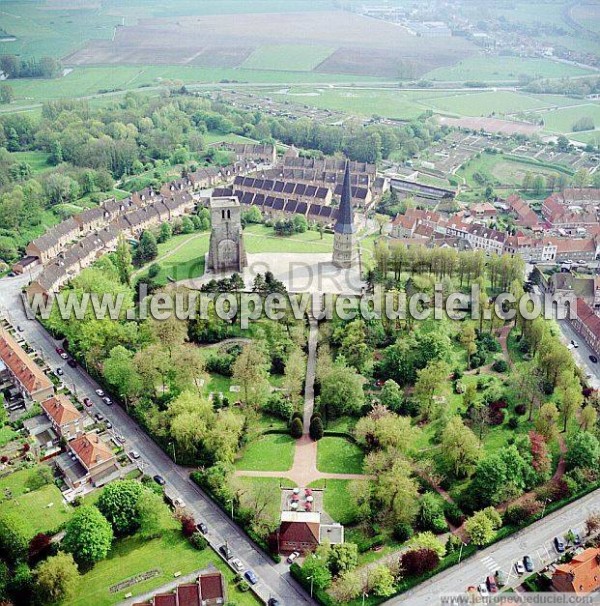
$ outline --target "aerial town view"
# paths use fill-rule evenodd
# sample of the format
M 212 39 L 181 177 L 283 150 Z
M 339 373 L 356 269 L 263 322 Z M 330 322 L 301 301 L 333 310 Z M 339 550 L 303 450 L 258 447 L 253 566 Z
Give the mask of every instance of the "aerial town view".
M 594 0 L 0 0 L 0 606 L 331 606 L 600 603 L 600 2 Z

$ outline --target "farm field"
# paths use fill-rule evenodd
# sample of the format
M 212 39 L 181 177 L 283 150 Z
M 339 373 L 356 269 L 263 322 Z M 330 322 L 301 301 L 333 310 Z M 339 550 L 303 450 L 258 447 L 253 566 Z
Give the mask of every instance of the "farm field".
M 91 603 L 97 606 L 107 606 L 121 602 L 128 592 L 138 595 L 157 588 L 172 580 L 175 572 L 179 572 L 183 575 L 212 565 L 220 570 L 229 584 L 228 590 L 230 599 L 240 606 L 256 606 L 258 603 L 251 592 L 241 594 L 231 583 L 234 575 L 230 568 L 209 548 L 202 551 L 195 550 L 176 528 L 173 520 L 173 528 L 165 531 L 162 537 L 148 541 L 135 536 L 121 539 L 115 543 L 106 559 L 98 563 L 90 570 L 78 578 L 75 597 L 65 602 L 65 606 L 86 606 Z M 110 587 L 122 581 L 158 568 L 159 574 L 153 578 L 117 592 L 110 592 Z
M 286 434 L 266 434 L 246 446 L 241 458 L 236 463 L 236 468 L 251 471 L 287 471 L 291 468 L 293 460 L 295 440 Z
M 597 146 L 600 145 L 600 129 L 592 131 L 588 131 L 573 133 L 569 133 L 568 138 L 585 143 L 589 143 Z
M 580 119 L 586 117 L 591 117 L 596 127 L 600 126 L 600 103 L 586 103 L 586 104 L 559 109 L 551 112 L 540 114 L 544 121 L 544 130 L 551 132 L 571 132 L 575 123 Z
M 576 76 L 590 74 L 591 70 L 566 64 L 558 63 L 548 59 L 541 59 L 510 57 L 499 57 L 482 56 L 467 58 L 458 62 L 456 65 L 438 68 L 425 74 L 424 78 L 435 81 L 451 81 L 455 82 L 476 81 L 490 82 L 505 81 L 517 81 L 520 75 L 526 75 L 534 77 L 555 78 Z
M 311 71 L 334 52 L 335 48 L 324 46 L 293 45 L 266 45 L 258 48 L 242 63 L 241 67 L 247 69 L 294 71 Z
M 470 116 L 506 115 L 522 111 L 547 107 L 548 103 L 541 98 L 509 91 L 498 91 L 494 92 L 477 92 L 443 96 L 428 100 L 426 103 L 435 111 L 443 113 L 447 112 L 455 115 Z

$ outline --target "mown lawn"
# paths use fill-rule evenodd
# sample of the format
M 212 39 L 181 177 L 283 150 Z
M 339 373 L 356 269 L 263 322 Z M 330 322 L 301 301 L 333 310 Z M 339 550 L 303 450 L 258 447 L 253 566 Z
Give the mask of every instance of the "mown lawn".
M 358 474 L 362 473 L 362 465 L 364 456 L 361 448 L 344 438 L 338 437 L 325 437 L 318 442 L 317 467 L 319 471 L 327 473 L 341 473 Z
M 9 425 L 4 427 L 0 428 L 0 447 L 4 446 L 18 436 L 17 432 L 15 432 Z
M 210 548 L 201 551 L 195 550 L 181 534 L 178 529 L 172 528 L 159 538 L 147 541 L 134 536 L 118 540 L 113 546 L 108 558 L 98 563 L 79 578 L 74 592 L 77 597 L 65 602 L 65 606 L 107 606 L 121 602 L 129 591 L 135 596 L 158 588 L 174 579 L 173 574 L 180 571 L 182 575 L 206 568 L 211 564 L 220 570 L 228 582 L 228 600 L 240 606 L 256 606 L 258 602 L 251 593 L 241 593 L 231 584 L 234 574 Z M 110 593 L 110 587 L 137 575 L 155 569 L 160 571 L 158 576 L 114 593 Z
M 311 483 L 311 488 L 324 488 L 323 505 L 325 510 L 331 517 L 336 522 L 346 525 L 351 524 L 356 521 L 357 511 L 348 494 L 348 488 L 349 480 L 330 480 L 321 480 Z
M 241 470 L 256 471 L 288 471 L 292 466 L 293 461 L 295 440 L 286 434 L 270 434 L 262 436 L 257 440 L 247 445 L 241 457 L 236 463 L 236 468 Z
M 0 480 L 0 514 L 9 516 L 23 535 L 29 539 L 39 532 L 55 532 L 72 517 L 74 509 L 65 502 L 59 489 L 53 484 L 46 485 L 34 491 L 29 491 L 28 485 L 35 473 L 35 468 L 18 471 Z M 6 489 L 10 490 L 12 497 L 6 499 L 5 494 Z
M 244 245 L 248 253 L 268 253 L 272 252 L 291 253 L 324 253 L 331 252 L 333 244 L 333 234 L 323 234 L 322 238 L 318 231 L 309 231 L 291 236 L 277 236 L 272 228 L 262 225 L 253 225 L 247 227 L 244 231 Z

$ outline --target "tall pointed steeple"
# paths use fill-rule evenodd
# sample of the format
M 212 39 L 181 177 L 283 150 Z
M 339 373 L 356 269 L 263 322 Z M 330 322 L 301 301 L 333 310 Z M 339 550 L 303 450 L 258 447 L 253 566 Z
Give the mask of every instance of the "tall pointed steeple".
M 341 198 L 337 219 L 334 229 L 333 263 L 338 267 L 343 268 L 350 268 L 355 264 L 356 258 L 354 243 L 354 236 L 355 230 L 353 214 L 350 172 L 349 162 L 346 161 Z
M 336 233 L 347 234 L 355 232 L 353 217 L 351 183 L 349 161 L 347 159 L 345 167 L 345 171 L 342 188 L 341 199 L 338 215 L 334 230 Z

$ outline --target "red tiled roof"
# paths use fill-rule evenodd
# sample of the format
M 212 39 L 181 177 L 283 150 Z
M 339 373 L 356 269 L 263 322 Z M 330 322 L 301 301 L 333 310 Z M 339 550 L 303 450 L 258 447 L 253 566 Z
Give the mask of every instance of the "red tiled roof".
M 159 594 L 154 597 L 154 606 L 177 606 L 177 599 L 176 594 Z
M 208 573 L 199 576 L 200 594 L 202 600 L 213 600 L 219 598 L 223 598 L 224 596 L 222 575 L 218 572 Z
M 35 362 L 8 333 L 2 332 L 0 335 L 0 357 L 13 374 L 29 393 L 33 397 L 37 392 L 52 388 L 52 383 Z
M 566 238 L 564 239 L 560 239 L 555 241 L 558 253 L 587 252 L 594 252 L 596 247 L 594 242 L 591 238 L 585 239 L 570 239 Z
M 577 555 L 568 563 L 562 564 L 557 566 L 553 574 L 553 584 L 557 590 L 562 591 L 570 592 L 581 595 L 587 594 L 600 589 L 600 548 L 588 548 Z
M 41 403 L 42 408 L 50 418 L 54 420 L 59 426 L 78 420 L 82 415 L 67 397 L 61 394 L 57 394 L 46 400 Z
M 200 606 L 201 603 L 198 583 L 191 584 L 181 585 L 177 588 L 178 602 L 178 606 Z
M 78 457 L 86 468 L 89 469 L 114 457 L 111 450 L 100 438 L 96 433 L 88 433 L 70 442 L 69 447 Z
M 306 543 L 319 544 L 319 524 L 303 522 L 282 522 L 280 528 L 280 541 L 284 542 L 301 543 Z
M 600 319 L 587 304 L 583 299 L 577 298 L 576 306 L 577 316 L 586 327 L 594 334 L 600 336 Z

